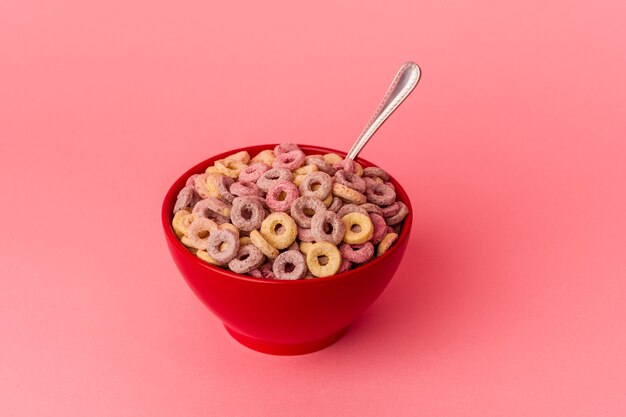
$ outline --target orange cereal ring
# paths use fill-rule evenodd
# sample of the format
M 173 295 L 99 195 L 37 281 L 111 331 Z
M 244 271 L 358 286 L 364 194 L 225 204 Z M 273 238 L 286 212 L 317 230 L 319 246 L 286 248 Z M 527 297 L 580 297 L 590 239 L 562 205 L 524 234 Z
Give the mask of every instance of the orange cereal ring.
M 209 174 L 206 180 L 205 187 L 210 197 L 222 198 L 218 184 L 218 181 L 224 176 L 218 173 Z
M 259 153 L 249 161 L 252 163 L 263 163 L 271 167 L 275 158 L 275 154 L 274 154 L 273 150 L 264 150 Z
M 240 162 L 244 164 L 248 164 L 250 160 L 250 156 L 248 152 L 244 150 L 230 155 L 223 159 L 226 161 L 236 161 Z
M 342 261 L 341 255 L 339 249 L 331 243 L 327 242 L 318 242 L 311 245 L 306 254 L 306 262 L 310 273 L 316 277 L 324 277 L 333 275 L 338 271 Z
M 275 212 L 269 214 L 263 221 L 260 229 L 260 233 L 266 241 L 276 249 L 284 249 L 290 246 L 294 241 L 297 235 L 297 226 L 294 220 L 287 214 L 283 212 Z
M 244 245 L 252 243 L 251 240 L 252 239 L 248 236 L 243 236 L 245 237 L 240 237 L 240 247 Z
M 267 240 L 256 230 L 251 230 L 249 239 L 251 243 L 259 249 L 263 254 L 269 258 L 274 259 L 279 255 L 279 252 L 276 248 L 269 244 Z
M 332 191 L 334 195 L 340 198 L 345 202 L 359 205 L 364 204 L 367 200 L 365 195 L 342 184 L 338 183 L 334 183 Z
M 372 221 L 369 216 L 358 212 L 353 212 L 345 215 L 342 219 L 345 229 L 344 241 L 349 244 L 358 244 L 366 242 L 372 237 L 374 228 Z
M 247 165 L 240 161 L 223 159 L 224 160 L 219 160 L 215 162 L 215 166 L 219 173 L 235 179 L 239 176 L 240 172 L 245 169 Z
M 206 169 L 205 173 L 210 174 L 219 174 L 219 172 L 215 166 L 213 165 L 214 166 L 210 166 Z
M 398 234 L 392 232 L 386 234 L 378 245 L 376 255 L 377 257 L 383 255 L 392 245 L 398 238 Z
M 208 263 L 209 263 L 213 265 L 218 265 L 218 264 L 214 259 L 209 256 L 206 250 L 197 250 L 195 253 L 197 257 Z

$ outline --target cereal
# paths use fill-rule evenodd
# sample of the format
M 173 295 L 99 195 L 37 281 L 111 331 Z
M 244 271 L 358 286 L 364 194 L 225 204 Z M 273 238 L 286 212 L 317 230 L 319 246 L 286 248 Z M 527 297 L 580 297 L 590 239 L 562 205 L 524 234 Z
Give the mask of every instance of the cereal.
M 232 260 L 227 263 L 230 270 L 236 273 L 244 274 L 259 267 L 264 261 L 264 256 L 258 248 L 252 244 L 245 244 L 247 245 L 240 246 L 236 256 Z
M 244 245 L 252 243 L 251 240 L 252 239 L 248 236 L 244 236 L 239 238 L 240 246 L 240 247 Z
M 262 151 L 250 160 L 251 163 L 263 163 L 269 167 L 271 167 L 275 158 L 275 154 L 274 154 L 273 150 L 265 150 L 263 151 Z
M 296 250 L 289 250 L 280 254 L 274 261 L 272 270 L 276 279 L 285 280 L 295 280 L 303 278 L 307 272 L 307 266 L 305 256 L 300 252 Z
M 249 239 L 251 243 L 257 247 L 263 254 L 269 258 L 274 259 L 279 255 L 279 251 L 274 247 L 268 243 L 258 231 L 259 230 L 251 230 Z
M 289 210 L 293 202 L 298 196 L 298 189 L 291 181 L 276 181 L 268 189 L 266 197 L 266 202 L 269 208 L 275 211 L 283 212 Z
M 299 175 L 305 175 L 314 172 L 318 171 L 318 170 L 317 166 L 313 165 L 306 165 L 296 169 L 293 171 L 294 175 L 298 176 Z
M 265 218 L 261 225 L 260 233 L 271 245 L 277 249 L 285 249 L 293 243 L 297 235 L 297 225 L 291 217 L 285 213 L 281 212 L 274 212 Z
M 192 211 L 194 213 L 196 213 L 201 216 L 213 219 L 214 215 L 222 216 L 227 219 L 230 217 L 231 211 L 231 205 L 217 198 L 213 197 L 209 197 L 199 201 L 194 207 Z
M 270 165 L 262 162 L 259 162 L 251 164 L 242 171 L 240 173 L 238 180 L 242 182 L 256 182 L 260 177 L 262 175 L 270 169 Z
M 274 279 L 275 277 L 273 273 L 273 262 L 267 262 L 259 268 L 260 273 L 262 274 L 263 278 L 270 279 Z
M 347 214 L 342 218 L 345 228 L 345 234 L 343 239 L 346 243 L 355 244 L 364 243 L 372 237 L 373 233 L 373 224 L 369 216 L 355 212 Z
M 348 203 L 357 204 L 364 204 L 367 200 L 365 195 L 342 184 L 334 183 L 332 190 L 334 195 L 340 198 L 344 201 Z
M 241 171 L 246 168 L 246 164 L 239 160 L 230 159 L 222 159 L 224 160 L 219 160 L 215 162 L 215 166 L 218 172 L 234 179 L 238 177 Z
M 360 177 L 354 173 L 344 170 L 338 170 L 334 177 L 336 182 L 344 185 L 363 194 L 366 190 L 366 182 Z
M 297 230 L 297 237 L 300 241 L 305 242 L 313 242 L 316 240 L 315 239 L 312 232 L 310 228 L 306 228 L 298 227 Z
M 240 151 L 234 154 L 232 154 L 225 158 L 224 160 L 228 162 L 229 161 L 235 161 L 240 162 L 244 164 L 247 164 L 250 160 L 250 156 L 248 152 L 248 151 L 243 150 L 245 151 Z
M 398 238 L 398 234 L 392 232 L 385 235 L 384 237 L 378 245 L 376 256 L 378 257 L 384 254 Z
M 209 256 L 206 250 L 197 250 L 196 252 L 196 256 L 206 262 L 214 265 L 218 265 L 218 264 L 214 259 Z
M 243 231 L 250 232 L 260 227 L 265 217 L 265 212 L 261 203 L 259 200 L 253 197 L 236 197 L 233 202 L 231 213 L 231 221 L 237 228 Z
M 267 192 L 269 188 L 274 182 L 279 181 L 291 181 L 293 177 L 291 171 L 285 168 L 274 168 L 267 171 L 263 174 L 259 178 L 256 183 L 259 188 L 264 192 Z
M 380 242 L 387 232 L 388 225 L 386 224 L 385 220 L 381 215 L 374 213 L 369 213 L 369 216 L 372 221 L 374 228 L 372 236 L 370 240 L 373 244 L 378 244 Z
M 374 246 L 370 241 L 359 244 L 351 244 L 343 243 L 340 247 L 340 252 L 343 258 L 351 262 L 356 263 L 362 263 L 366 262 L 372 258 L 374 254 Z
M 368 213 L 375 213 L 381 215 L 382 215 L 382 211 L 380 207 L 379 206 L 372 203 L 365 203 L 359 206 L 363 209 Z
M 234 182 L 234 180 L 227 176 L 221 175 L 215 178 L 216 185 L 221 198 L 227 202 L 232 203 L 235 197 L 230 191 L 230 187 Z
M 323 155 L 323 158 L 326 163 L 332 166 L 339 163 L 343 161 L 342 157 L 335 153 L 328 153 Z
M 353 264 L 351 262 L 344 258 L 342 261 L 338 270 L 337 273 L 340 273 L 345 272 L 351 269 Z
M 311 218 L 311 232 L 316 242 L 329 242 L 335 245 L 337 245 L 343 240 L 346 229 L 342 220 L 337 214 L 331 211 L 319 211 Z
M 195 181 L 195 179 L 201 174 L 192 174 L 187 180 L 185 184 L 185 186 L 189 186 L 194 187 Z
M 404 219 L 408 214 L 408 208 L 404 203 L 400 202 L 398 202 L 398 203 L 400 207 L 399 211 L 394 215 L 385 219 L 387 224 L 391 226 L 395 225 L 399 223 L 404 220 Z
M 194 187 L 197 193 L 201 198 L 205 198 L 210 197 L 210 193 L 209 195 L 207 188 L 206 190 L 206 181 L 209 175 L 210 174 L 201 174 L 194 178 Z
M 393 216 L 399 212 L 400 208 L 399 202 L 395 201 L 397 202 L 394 202 L 388 206 L 382 207 L 379 206 L 381 210 L 381 215 L 386 218 L 389 217 Z
M 328 210 L 335 212 L 338 212 L 341 207 L 343 206 L 343 202 L 339 197 L 333 196 L 333 198 L 330 205 L 328 206 Z
M 300 147 L 297 144 L 293 143 L 284 143 L 277 145 L 274 149 L 274 154 L 277 158 L 281 154 L 293 151 L 301 151 Z
M 311 242 L 302 241 L 299 246 L 300 251 L 304 254 L 306 255 L 311 247 L 311 246 L 315 243 Z
M 366 191 L 366 196 L 368 201 L 381 206 L 385 206 L 393 203 L 396 198 L 396 194 L 394 189 L 385 184 L 375 184 L 375 185 L 368 187 Z
M 309 270 L 314 277 L 324 277 L 334 275 L 338 270 L 341 265 L 342 258 L 338 248 L 330 242 L 317 242 L 310 247 L 306 255 L 306 262 Z
M 336 169 L 331 165 L 325 162 L 322 156 L 315 157 L 311 156 L 305 158 L 305 165 L 315 165 L 318 169 L 318 170 L 326 173 L 332 176 L 336 173 Z
M 326 199 L 330 195 L 332 187 L 332 179 L 330 175 L 322 171 L 317 171 L 306 175 L 302 182 L 299 186 L 300 194 L 304 196 L 314 196 L 322 200 Z
M 337 215 L 341 218 L 343 218 L 346 214 L 355 212 L 360 213 L 366 215 L 368 215 L 368 213 L 365 209 L 358 205 L 354 204 L 345 204 L 337 211 Z
M 190 210 L 186 209 L 182 209 L 175 213 L 172 223 L 172 227 L 176 235 L 179 239 L 182 237 L 187 235 L 188 228 L 190 224 L 191 224 L 195 217 Z
M 234 259 L 238 252 L 239 248 L 239 239 L 237 235 L 230 230 L 223 230 L 217 229 L 210 234 L 207 243 L 207 254 L 219 265 L 224 265 Z
M 311 219 L 316 212 L 325 210 L 325 207 L 323 203 L 319 198 L 312 196 L 302 196 L 297 198 L 292 202 L 290 210 L 291 216 L 298 225 L 303 228 L 311 228 Z
M 185 186 L 178 194 L 176 203 L 174 207 L 173 212 L 175 214 L 179 211 L 185 208 L 192 208 L 198 202 L 200 198 L 197 194 L 194 188 L 190 186 Z
M 212 220 L 202 217 L 195 217 L 187 229 L 187 246 L 201 250 L 206 248 L 208 239 L 211 233 L 217 230 L 217 224 Z
M 241 197 L 248 196 L 262 196 L 263 193 L 255 182 L 238 181 L 233 183 L 230 187 L 230 192 L 232 195 Z
M 282 153 L 277 155 L 272 165 L 273 168 L 284 168 L 288 169 L 292 171 L 302 166 L 305 160 L 305 154 L 300 150 L 294 150 Z
M 389 177 L 390 178 L 388 173 L 382 169 L 377 167 L 368 167 L 363 169 L 363 176 L 365 177 L 376 178 L 380 178 L 384 181 L 389 181 Z

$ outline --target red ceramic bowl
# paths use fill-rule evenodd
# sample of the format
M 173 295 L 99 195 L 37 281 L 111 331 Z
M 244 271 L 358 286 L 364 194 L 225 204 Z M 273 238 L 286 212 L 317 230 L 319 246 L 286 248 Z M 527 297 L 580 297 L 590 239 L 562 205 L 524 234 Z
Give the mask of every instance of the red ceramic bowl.
M 183 188 L 188 177 L 195 173 L 201 173 L 216 161 L 241 150 L 247 150 L 252 156 L 264 149 L 273 149 L 275 145 L 269 144 L 238 149 L 209 158 L 190 169 L 178 178 L 166 194 L 162 207 L 162 223 L 168 247 L 178 268 L 193 291 L 212 312 L 222 320 L 229 333 L 243 345 L 261 352 L 282 355 L 304 354 L 324 348 L 338 340 L 345 332 L 348 326 L 376 300 L 388 284 L 400 263 L 408 242 L 412 224 L 412 210 L 408 196 L 403 188 L 392 178 L 398 199 L 404 202 L 410 210 L 398 239 L 384 255 L 355 269 L 329 277 L 292 281 L 262 279 L 234 273 L 205 263 L 191 253 L 179 242 L 171 226 L 172 212 L 179 190 Z M 345 156 L 344 152 L 321 147 L 301 145 L 306 154 L 323 154 L 332 152 Z M 358 157 L 357 161 L 365 167 L 374 165 Z

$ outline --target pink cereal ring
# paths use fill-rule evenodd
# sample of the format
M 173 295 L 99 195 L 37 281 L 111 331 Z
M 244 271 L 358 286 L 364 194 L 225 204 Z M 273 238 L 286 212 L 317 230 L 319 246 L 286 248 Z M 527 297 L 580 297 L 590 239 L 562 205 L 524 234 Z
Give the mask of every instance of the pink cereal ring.
M 198 215 L 215 221 L 220 224 L 229 222 L 230 210 L 231 206 L 218 198 L 210 197 L 199 201 L 193 208 L 192 212 Z
M 389 175 L 387 172 L 380 168 L 376 167 L 368 167 L 363 169 L 363 177 L 376 178 L 376 177 L 380 178 L 384 181 L 389 181 Z
M 390 187 L 384 184 L 377 184 L 368 188 L 365 193 L 368 201 L 375 204 L 382 206 L 388 205 L 393 203 L 396 198 L 396 194 L 394 190 Z
M 195 217 L 187 229 L 187 241 L 190 246 L 196 249 L 202 250 L 206 249 L 208 239 L 211 233 L 218 229 L 217 224 L 213 221 L 203 217 Z
M 230 186 L 234 183 L 234 179 L 224 175 L 220 175 L 216 182 L 217 188 L 221 197 L 226 201 L 230 203 L 234 200 L 235 196 L 229 191 Z
M 365 203 L 360 205 L 360 207 L 364 209 L 366 212 L 371 213 L 375 213 L 380 215 L 383 213 L 382 212 L 381 208 L 377 205 L 370 203 Z
M 230 230 L 226 229 L 217 229 L 210 234 L 207 244 L 207 254 L 220 265 L 224 265 L 226 264 L 236 257 L 239 249 L 240 242 L 237 234 Z
M 230 187 L 230 191 L 233 195 L 241 197 L 248 196 L 262 196 L 263 192 L 259 188 L 255 182 L 249 182 L 239 181 L 233 183 Z
M 287 250 L 279 255 L 274 261 L 272 270 L 276 279 L 285 280 L 295 280 L 304 278 L 308 270 L 307 268 L 305 256 L 300 251 L 294 250 Z
M 179 192 L 173 211 L 174 215 L 175 214 L 182 209 L 187 208 L 193 208 L 200 199 L 199 195 L 196 193 L 195 189 L 191 186 L 186 186 Z
M 276 168 L 285 168 L 291 171 L 297 169 L 302 166 L 305 160 L 305 154 L 300 150 L 295 150 L 283 153 L 276 156 L 271 167 Z
M 274 182 L 279 181 L 290 181 L 293 179 L 293 175 L 289 169 L 283 168 L 274 168 L 267 171 L 260 176 L 256 183 L 259 188 L 264 192 L 267 192 L 269 188 Z
M 261 266 L 264 261 L 265 257 L 257 247 L 251 244 L 246 244 L 239 247 L 237 254 L 232 260 L 228 262 L 228 268 L 235 273 L 244 274 Z
M 185 186 L 189 186 L 194 187 L 195 181 L 195 179 L 201 174 L 192 174 L 187 180 Z
M 301 151 L 301 149 L 297 144 L 293 143 L 281 143 L 274 148 L 274 155 L 277 156 L 281 154 L 293 151 Z
M 346 158 L 339 162 L 335 164 L 334 163 L 334 168 L 340 170 L 344 170 L 353 173 L 357 174 L 357 164 L 354 160 Z
M 311 218 L 311 231 L 316 242 L 328 242 L 337 245 L 343 240 L 345 232 L 345 226 L 341 218 L 335 213 L 331 211 L 319 211 Z
M 263 278 L 270 279 L 274 279 L 275 277 L 273 271 L 273 261 L 269 261 L 260 267 L 259 270 L 262 275 Z
M 300 241 L 305 242 L 313 242 L 316 240 L 315 239 L 312 232 L 310 228 L 305 228 L 297 226 L 297 237 Z
M 319 198 L 312 196 L 302 196 L 295 199 L 291 205 L 290 213 L 295 222 L 302 228 L 311 228 L 311 217 L 317 212 L 327 210 L 323 203 Z
M 343 258 L 339 268 L 337 272 L 337 274 L 350 270 L 352 266 L 352 262 L 348 261 L 347 259 Z
M 328 206 L 328 210 L 335 212 L 339 212 L 337 211 L 343 206 L 343 202 L 339 197 L 335 196 L 333 196 L 333 199 L 329 207 Z
M 357 212 L 366 215 L 369 213 L 363 208 L 359 205 L 353 204 L 344 204 L 337 212 L 337 214 L 339 218 L 343 218 L 346 214 L 354 212 Z
M 266 197 L 266 202 L 269 208 L 275 211 L 279 211 L 283 212 L 289 210 L 292 204 L 299 196 L 298 189 L 291 181 L 276 181 L 268 189 Z
M 397 203 L 401 206 L 398 212 L 394 215 L 385 219 L 387 224 L 391 226 L 393 226 L 402 222 L 409 212 L 407 207 L 404 203 L 400 202 Z
M 364 180 L 353 172 L 347 171 L 342 169 L 337 171 L 334 177 L 335 181 L 357 191 L 361 193 L 365 192 L 367 187 L 365 180 Z
M 354 263 L 363 263 L 369 261 L 373 257 L 374 253 L 374 246 L 370 241 L 359 244 L 351 244 L 343 243 L 339 248 L 343 259 L 346 259 Z
M 336 169 L 325 161 L 321 156 L 316 157 L 309 157 L 305 158 L 305 165 L 313 165 L 317 166 L 318 170 L 326 173 L 332 176 L 336 173 Z
M 387 232 L 388 225 L 386 224 L 385 220 L 381 215 L 374 213 L 369 213 L 370 218 L 372 221 L 374 229 L 373 234 L 370 240 L 373 244 L 377 244 L 380 242 Z
M 194 187 L 199 196 L 203 198 L 206 198 L 210 196 L 207 189 L 206 188 L 206 182 L 209 174 L 203 173 L 205 174 L 200 174 L 194 178 Z
M 233 201 L 231 212 L 231 218 L 232 224 L 240 230 L 246 232 L 250 232 L 261 227 L 262 222 L 265 218 L 265 212 L 261 203 L 257 198 L 251 197 L 236 197 Z
M 394 215 L 397 214 L 400 209 L 399 201 L 398 203 L 397 201 L 387 206 L 381 207 L 380 206 L 381 211 L 381 215 L 386 218 Z
M 322 200 L 323 200 L 329 196 L 332 190 L 332 177 L 328 174 L 322 171 L 316 171 L 306 175 L 299 186 L 300 194 L 304 196 L 314 196 Z
M 259 179 L 261 175 L 268 171 L 270 168 L 268 165 L 262 162 L 258 162 L 250 165 L 240 172 L 238 180 L 242 182 L 255 182 Z
M 253 269 L 248 272 L 248 275 L 257 278 L 263 278 L 263 276 L 260 270 L 261 269 Z

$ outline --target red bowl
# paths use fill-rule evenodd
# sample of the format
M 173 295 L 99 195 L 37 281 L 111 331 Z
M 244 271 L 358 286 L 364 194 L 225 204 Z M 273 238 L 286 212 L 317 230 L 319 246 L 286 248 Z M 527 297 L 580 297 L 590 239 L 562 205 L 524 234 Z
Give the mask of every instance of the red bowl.
M 355 269 L 329 277 L 290 281 L 263 279 L 234 273 L 205 263 L 187 250 L 177 238 L 171 226 L 172 212 L 179 190 L 183 188 L 188 177 L 195 173 L 202 173 L 216 161 L 241 150 L 247 150 L 253 155 L 265 149 L 273 149 L 276 145 L 269 144 L 238 149 L 212 157 L 198 164 L 179 177 L 167 192 L 162 207 L 162 224 L 168 246 L 176 265 L 195 294 L 224 324 L 229 333 L 243 345 L 261 352 L 280 355 L 291 355 L 312 352 L 328 346 L 338 340 L 345 332 L 348 326 L 376 300 L 389 283 L 400 263 L 408 242 L 412 224 L 412 208 L 407 194 L 397 181 L 391 178 L 399 200 L 405 203 L 410 210 L 398 239 L 384 255 Z M 322 154 L 333 152 L 345 157 L 345 152 L 321 147 L 301 145 L 306 154 Z M 375 165 L 358 157 L 357 161 L 365 167 Z

